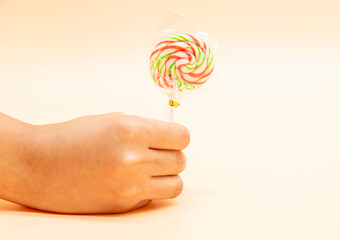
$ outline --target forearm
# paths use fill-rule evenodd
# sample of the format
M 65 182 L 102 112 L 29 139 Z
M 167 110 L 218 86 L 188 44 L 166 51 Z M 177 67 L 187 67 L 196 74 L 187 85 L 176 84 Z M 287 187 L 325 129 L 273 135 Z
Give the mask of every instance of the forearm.
M 27 178 L 27 171 L 25 171 L 26 166 L 24 163 L 28 153 L 30 134 L 31 125 L 25 123 L 18 120 L 12 118 L 0 112 L 0 198 L 6 199 L 12 201 L 16 201 L 22 191 L 24 187 L 25 178 Z

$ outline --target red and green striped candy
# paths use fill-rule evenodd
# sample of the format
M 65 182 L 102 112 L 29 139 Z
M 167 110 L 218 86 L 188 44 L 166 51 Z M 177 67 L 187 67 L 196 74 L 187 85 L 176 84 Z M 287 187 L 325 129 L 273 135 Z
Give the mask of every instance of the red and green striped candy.
M 186 33 L 176 34 L 165 38 L 156 45 L 150 56 L 150 62 L 151 72 L 154 82 L 160 87 L 166 89 L 172 89 L 176 87 L 180 90 L 193 90 L 198 88 L 208 81 L 214 69 L 213 54 L 210 48 L 201 37 Z

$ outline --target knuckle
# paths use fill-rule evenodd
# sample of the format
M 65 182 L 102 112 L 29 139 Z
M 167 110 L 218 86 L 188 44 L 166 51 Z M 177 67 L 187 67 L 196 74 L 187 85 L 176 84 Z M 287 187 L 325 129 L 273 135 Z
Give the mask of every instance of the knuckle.
M 117 131 L 119 135 L 122 139 L 133 139 L 139 136 L 141 133 L 143 129 L 141 122 L 138 117 L 134 117 L 122 115 L 117 119 L 116 128 L 117 126 Z
M 121 149 L 121 150 L 116 156 L 116 161 L 118 164 L 120 169 L 124 171 L 125 171 L 131 167 L 135 166 L 140 163 L 142 158 L 141 157 L 139 152 L 134 150 L 130 148 L 125 148 L 127 149 Z

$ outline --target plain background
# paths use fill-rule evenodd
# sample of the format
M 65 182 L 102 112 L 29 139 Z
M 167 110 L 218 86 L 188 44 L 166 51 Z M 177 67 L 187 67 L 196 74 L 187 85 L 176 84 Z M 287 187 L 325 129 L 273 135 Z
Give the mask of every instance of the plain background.
M 205 91 L 186 97 L 176 114 L 177 121 L 189 127 L 193 141 L 187 150 L 188 165 L 183 175 L 185 190 L 177 200 L 156 203 L 136 213 L 114 216 L 66 216 L 40 213 L 2 202 L 0 206 L 0 239 L 64 239 L 73 238 L 92 239 L 96 236 L 102 239 L 112 239 L 118 235 L 120 239 L 157 239 L 161 237 L 168 239 L 316 239 L 325 240 L 340 239 L 340 123 L 340 2 L 335 0 L 297 0 L 275 1 L 271 0 L 205 1 L 173 1 L 45 0 L 0 0 L 0 111 L 24 121 L 35 124 L 58 122 L 85 115 L 117 111 L 159 119 L 165 119 L 167 99 L 153 84 L 148 72 L 148 57 L 153 36 L 170 7 L 178 10 L 211 35 L 218 44 L 218 78 Z

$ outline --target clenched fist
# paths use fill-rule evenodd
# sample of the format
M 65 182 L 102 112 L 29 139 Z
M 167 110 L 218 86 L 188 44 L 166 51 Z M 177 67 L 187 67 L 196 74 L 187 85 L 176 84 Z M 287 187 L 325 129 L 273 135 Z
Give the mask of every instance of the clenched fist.
M 183 183 L 178 174 L 184 170 L 186 163 L 185 154 L 181 151 L 188 146 L 190 139 L 188 130 L 183 125 L 125 115 L 121 113 L 110 113 L 110 114 L 87 116 L 61 123 L 37 126 L 30 125 L 0 114 L 0 197 L 23 205 L 42 210 L 65 213 L 116 213 L 128 211 L 144 206 L 154 199 L 165 199 L 177 197 L 182 191 Z M 7 126 L 5 130 L 2 126 Z

